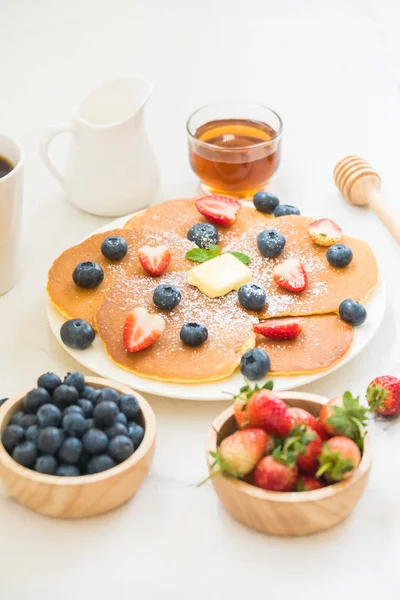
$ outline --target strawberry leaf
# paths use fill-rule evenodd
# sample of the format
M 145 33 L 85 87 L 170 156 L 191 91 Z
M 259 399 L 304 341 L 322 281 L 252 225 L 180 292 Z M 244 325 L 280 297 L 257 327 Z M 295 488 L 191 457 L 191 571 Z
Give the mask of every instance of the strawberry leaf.
M 253 388 L 246 378 L 246 385 L 241 387 L 238 394 L 234 396 L 234 401 L 240 397 L 245 401 L 249 400 L 251 396 L 262 389 L 271 390 L 273 389 L 273 381 L 271 380 L 267 382 L 261 387 L 256 383 Z
M 249 256 L 245 254 L 240 252 L 230 251 L 231 252 L 227 252 L 232 255 L 245 265 L 247 265 L 251 263 L 251 260 Z
M 272 454 L 275 460 L 285 465 L 292 466 L 296 465 L 297 455 L 305 453 L 307 445 L 316 437 L 316 433 L 312 431 L 308 431 L 306 426 L 303 424 L 295 426 L 291 431 L 287 439 L 283 443 L 276 444 Z
M 266 389 L 272 391 L 274 386 L 274 382 L 271 380 L 267 382 L 262 386 L 262 389 Z
M 323 450 L 318 459 L 320 467 L 316 473 L 316 477 L 319 478 L 324 475 L 330 477 L 328 478 L 334 481 L 341 481 L 345 473 L 354 470 L 354 462 L 352 459 L 344 458 L 340 452 L 331 449 L 328 444 L 324 444 Z
M 310 487 L 303 484 L 305 483 L 301 480 L 297 482 L 295 490 L 297 492 L 310 491 Z
M 389 393 L 385 388 L 376 384 L 372 384 L 372 385 L 368 387 L 366 397 L 371 410 L 375 411 L 377 409 L 384 409 L 384 402 L 386 398 Z
M 195 262 L 203 263 L 216 257 L 219 255 L 220 249 L 218 245 L 211 245 L 208 249 L 194 248 L 190 250 L 185 254 L 185 258 Z
M 333 414 L 326 419 L 326 423 L 334 428 L 336 435 L 343 435 L 355 441 L 362 439 L 365 434 L 365 428 L 367 424 L 367 419 L 370 409 L 364 407 L 359 404 L 359 397 L 353 397 L 350 392 L 346 392 L 343 396 L 343 406 L 332 406 Z

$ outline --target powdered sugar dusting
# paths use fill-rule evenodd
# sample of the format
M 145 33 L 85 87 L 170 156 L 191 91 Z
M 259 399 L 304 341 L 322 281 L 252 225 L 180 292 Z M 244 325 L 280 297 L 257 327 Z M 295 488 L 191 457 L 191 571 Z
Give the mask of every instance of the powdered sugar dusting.
M 336 312 L 341 301 L 349 296 L 361 302 L 377 282 L 377 271 L 376 262 L 370 249 L 364 242 L 350 238 L 345 238 L 345 242 L 353 249 L 354 258 L 351 264 L 342 270 L 330 266 L 326 258 L 326 248 L 316 245 L 309 236 L 306 226 L 313 220 L 305 217 L 293 216 L 276 218 L 270 226 L 280 231 L 286 237 L 286 244 L 283 253 L 277 258 L 266 258 L 261 255 L 257 247 L 257 236 L 266 228 L 258 227 L 250 230 L 229 246 L 229 250 L 239 251 L 248 255 L 252 261 L 249 266 L 255 281 L 267 290 L 268 307 L 261 316 L 266 317 L 289 315 L 296 316 L 328 312 Z M 279 287 L 273 279 L 274 267 L 289 258 L 297 258 L 303 263 L 309 280 L 308 288 L 302 293 L 289 292 Z
M 257 316 L 246 311 L 238 304 L 236 291 L 220 298 L 210 299 L 194 287 L 186 283 L 187 274 L 182 272 L 163 276 L 155 281 L 147 277 L 135 277 L 117 283 L 98 313 L 97 320 L 100 334 L 110 354 L 118 362 L 143 374 L 157 374 L 168 378 L 196 380 L 231 372 L 237 365 L 244 349 L 254 346 L 254 335 L 252 331 L 252 324 L 257 321 Z M 122 331 L 126 313 L 137 306 L 143 306 L 151 312 L 161 314 L 166 322 L 164 333 L 152 347 L 135 355 L 126 354 L 122 346 Z M 182 297 L 180 304 L 171 311 L 161 311 L 155 307 L 152 298 L 155 287 L 161 283 L 175 285 L 180 290 Z M 203 345 L 196 348 L 189 348 L 182 343 L 179 336 L 180 331 L 185 322 L 195 322 L 203 324 L 207 327 L 209 338 Z

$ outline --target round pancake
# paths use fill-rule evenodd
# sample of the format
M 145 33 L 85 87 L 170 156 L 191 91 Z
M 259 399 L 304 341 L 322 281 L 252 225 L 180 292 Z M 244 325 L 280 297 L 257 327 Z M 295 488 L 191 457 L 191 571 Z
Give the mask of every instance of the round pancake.
M 196 223 L 207 222 L 207 219 L 200 214 L 195 205 L 196 198 L 189 199 L 174 200 L 155 205 L 130 219 L 124 226 L 126 228 L 154 227 L 158 230 L 167 231 L 185 239 L 190 228 Z M 270 216 L 260 212 L 243 204 L 233 225 L 229 226 L 217 226 L 219 237 L 219 246 L 223 248 L 249 229 L 258 226 L 263 226 L 268 227 Z
M 333 268 L 328 262 L 326 256 L 327 248 L 314 243 L 308 233 L 307 225 L 315 219 L 293 215 L 274 219 L 268 226 L 280 231 L 286 237 L 286 244 L 283 253 L 277 258 L 264 258 L 257 249 L 257 237 L 264 227 L 253 228 L 229 246 L 229 250 L 242 252 L 248 255 L 252 261 L 249 267 L 253 274 L 254 281 L 266 289 L 268 305 L 264 311 L 259 314 L 260 318 L 267 318 L 281 316 L 299 316 L 337 312 L 342 299 L 350 298 L 363 303 L 378 283 L 378 269 L 375 257 L 368 244 L 355 238 L 344 236 L 341 242 L 350 246 L 353 252 L 353 260 L 346 268 Z M 308 287 L 304 292 L 295 293 L 284 290 L 273 281 L 273 271 L 275 266 L 289 258 L 297 258 L 301 260 L 307 272 L 309 281 Z
M 198 289 L 186 284 L 186 273 L 176 273 L 164 276 L 158 282 L 146 277 L 133 277 L 116 285 L 108 294 L 96 316 L 97 329 L 109 356 L 116 364 L 138 375 L 154 379 L 186 383 L 193 383 L 221 379 L 228 376 L 236 369 L 243 353 L 255 346 L 255 336 L 252 330 L 252 325 L 258 318 L 248 313 L 237 304 L 235 292 L 219 298 L 211 299 L 202 294 Z M 139 306 L 146 308 L 151 312 L 161 314 L 165 320 L 165 328 L 159 339 L 150 347 L 135 353 L 130 353 L 125 350 L 123 343 L 123 329 L 126 316 L 128 312 Z M 181 292 L 183 298 L 176 308 L 170 311 L 159 310 L 154 305 L 152 299 L 154 289 L 159 282 L 177 285 Z M 181 328 L 185 323 L 194 321 L 207 326 L 209 337 L 203 345 L 193 348 L 183 345 L 179 336 Z
M 348 351 L 352 343 L 353 337 L 353 327 L 341 320 L 337 315 L 329 314 L 298 318 L 303 329 L 295 340 L 270 340 L 261 335 L 257 334 L 257 346 L 265 350 L 271 359 L 271 368 L 270 373 L 276 376 L 280 375 L 291 376 L 307 373 L 314 373 L 328 369 L 341 360 Z
M 118 229 L 94 235 L 77 245 L 63 252 L 54 262 L 48 273 L 47 292 L 51 300 L 55 305 L 66 317 L 84 319 L 94 326 L 94 318 L 107 293 L 116 283 L 134 275 L 142 275 L 146 274 L 138 259 L 138 249 L 147 244 L 152 246 L 165 245 L 170 249 L 172 258 L 166 272 L 187 270 L 193 267 L 193 263 L 185 258 L 186 252 L 193 248 L 193 244 L 187 240 L 180 239 L 173 235 L 163 231 L 158 232 L 145 228 L 132 230 Z M 82 289 L 75 284 L 72 278 L 73 269 L 82 261 L 94 261 L 101 265 L 104 271 L 104 280 L 96 289 Z M 121 261 L 111 261 L 104 257 L 100 250 L 102 241 L 107 237 L 112 235 L 119 235 L 125 238 L 128 244 L 128 253 Z M 159 279 L 148 277 L 155 282 Z

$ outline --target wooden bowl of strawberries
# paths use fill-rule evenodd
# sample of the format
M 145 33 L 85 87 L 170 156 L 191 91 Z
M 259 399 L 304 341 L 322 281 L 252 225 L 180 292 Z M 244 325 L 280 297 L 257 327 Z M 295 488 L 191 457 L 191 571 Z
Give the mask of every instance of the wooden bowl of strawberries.
M 353 398 L 349 392 L 332 400 L 317 395 L 295 392 L 272 393 L 270 381 L 264 388 L 243 388 L 232 406 L 221 414 L 214 422 L 207 438 L 207 454 L 209 477 L 220 500 L 230 515 L 250 528 L 266 533 L 285 536 L 301 536 L 328 529 L 345 519 L 357 504 L 367 484 L 371 465 L 371 451 L 369 438 L 366 432 L 367 409 L 359 405 L 358 398 Z

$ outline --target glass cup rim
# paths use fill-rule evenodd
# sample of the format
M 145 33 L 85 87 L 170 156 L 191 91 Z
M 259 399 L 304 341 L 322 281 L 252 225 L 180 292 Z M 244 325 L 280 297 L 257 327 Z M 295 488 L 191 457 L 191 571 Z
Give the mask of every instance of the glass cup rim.
M 267 146 L 279 139 L 281 137 L 283 129 L 283 121 L 277 112 L 273 109 L 261 103 L 249 101 L 232 100 L 230 101 L 219 101 L 203 105 L 194 111 L 187 120 L 186 125 L 186 130 L 190 139 L 196 142 L 196 144 L 210 148 L 214 148 L 219 150 L 223 150 L 221 147 L 211 143 L 200 140 L 194 136 L 190 130 L 190 121 L 201 111 L 208 108 L 225 104 L 250 105 L 254 107 L 265 109 L 273 113 L 278 120 L 279 124 L 279 127 L 275 135 L 271 139 L 246 146 L 246 150 Z M 229 148 L 229 152 L 243 151 L 243 148 Z

